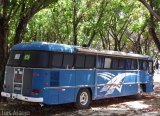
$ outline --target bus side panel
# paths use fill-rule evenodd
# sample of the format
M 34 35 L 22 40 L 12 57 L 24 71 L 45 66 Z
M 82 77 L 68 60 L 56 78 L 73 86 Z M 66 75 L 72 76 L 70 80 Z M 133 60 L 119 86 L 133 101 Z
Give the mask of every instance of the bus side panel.
M 148 78 L 147 75 L 148 77 L 147 72 L 143 71 L 139 71 L 140 77 L 140 82 L 142 83 L 146 83 Z
M 147 81 L 148 79 L 148 83 L 146 85 L 146 92 L 153 92 L 154 90 L 153 79 L 153 75 L 152 74 L 148 74 L 147 79 L 148 77 Z
M 140 71 L 140 81 L 141 83 L 145 83 L 146 89 L 145 93 L 146 92 L 152 92 L 153 90 L 153 76 L 146 71 Z
M 32 90 L 38 90 L 41 92 L 38 94 L 33 94 L 32 92 L 32 97 L 37 97 L 35 98 L 42 97 L 43 97 L 44 102 L 43 100 L 43 102 L 46 104 L 54 104 L 58 103 L 57 98 L 58 100 L 58 93 L 56 91 L 58 90 L 50 89 L 45 88 L 48 87 L 50 80 L 50 70 L 38 69 L 33 69 L 32 84 Z
M 44 88 L 45 87 L 47 86 L 44 84 L 49 82 L 50 72 L 49 70 L 37 69 L 33 69 L 32 85 L 32 89 L 40 89 L 40 90 Z
M 57 89 L 46 89 L 43 93 L 43 95 L 42 95 L 44 99 L 44 103 L 50 105 L 55 104 L 59 104 L 59 101 L 58 96 L 59 98 L 58 94 L 59 90 Z
M 60 104 L 65 103 L 74 102 L 75 98 L 75 77 L 76 79 L 75 75 L 75 71 L 73 70 L 61 70 L 60 72 L 59 85 L 60 89 L 59 90 L 59 102 Z
M 138 79 L 138 72 L 136 71 L 126 71 L 126 75 L 123 81 L 123 88 L 122 89 L 124 94 L 122 94 L 126 96 L 129 95 L 133 95 L 137 94 L 138 90 L 137 77 Z
M 76 70 L 76 85 L 77 87 L 75 93 L 75 102 L 76 100 L 76 99 L 78 92 L 80 89 L 81 88 L 90 88 L 91 90 L 92 98 L 94 98 L 94 94 L 95 84 L 95 70 Z
M 138 87 L 136 83 L 137 81 L 137 72 L 135 71 L 136 72 L 119 71 L 114 70 L 116 71 L 111 70 L 113 71 L 107 70 L 97 70 L 97 99 L 101 99 L 109 97 L 114 97 L 130 95 L 136 94 L 138 90 Z

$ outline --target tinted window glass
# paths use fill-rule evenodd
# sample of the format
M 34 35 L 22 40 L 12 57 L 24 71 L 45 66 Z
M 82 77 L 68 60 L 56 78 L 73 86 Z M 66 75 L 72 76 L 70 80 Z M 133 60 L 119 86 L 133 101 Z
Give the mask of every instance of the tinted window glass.
M 52 65 L 50 66 L 54 67 L 57 67 L 58 68 L 62 66 L 63 54 L 61 53 L 54 53 L 52 56 L 51 63 L 52 61 Z
M 143 70 L 147 71 L 148 69 L 148 63 L 145 61 L 143 61 Z
M 84 68 L 85 56 L 83 55 L 78 55 L 76 56 L 76 60 L 75 67 L 78 68 Z
M 36 52 L 38 51 L 32 52 L 26 51 L 25 53 L 24 51 L 23 57 L 21 62 L 21 66 L 28 67 L 47 67 L 48 65 L 48 63 L 49 53 L 45 52 Z
M 112 62 L 112 67 L 113 69 L 117 69 L 118 67 L 118 59 L 113 59 Z
M 143 61 L 141 59 L 139 62 L 139 69 L 142 70 L 143 70 Z
M 96 67 L 99 68 L 103 68 L 104 66 L 104 62 L 105 58 L 101 56 L 98 56 L 97 59 Z
M 105 61 L 104 68 L 111 68 L 111 58 L 105 58 Z
M 6 65 L 15 66 L 19 66 L 20 64 L 21 59 L 22 55 L 22 52 L 18 51 L 11 51 L 8 61 L 8 64 Z
M 131 69 L 132 61 L 131 59 L 127 59 L 126 62 L 125 66 L 127 70 L 130 70 Z
M 131 70 L 132 68 L 132 70 L 136 70 L 137 68 L 137 60 L 132 60 Z
M 64 54 L 63 63 L 63 67 L 66 68 L 71 68 L 73 66 L 74 56 L 71 54 Z
M 86 56 L 85 63 L 85 68 L 94 68 L 95 61 L 95 57 L 93 56 Z
M 125 64 L 125 60 L 123 59 L 119 59 L 119 69 L 124 69 Z

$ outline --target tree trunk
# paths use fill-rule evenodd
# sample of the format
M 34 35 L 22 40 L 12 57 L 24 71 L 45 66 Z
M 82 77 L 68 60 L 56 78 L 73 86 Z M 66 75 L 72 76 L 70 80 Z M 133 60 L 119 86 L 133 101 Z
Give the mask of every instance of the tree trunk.
M 73 22 L 73 37 L 74 41 L 73 39 L 74 43 L 72 44 L 77 45 L 77 24 Z
M 77 7 L 76 3 L 77 5 L 76 0 L 73 0 L 74 4 L 73 13 L 73 40 L 74 38 L 73 43 L 75 45 L 77 45 L 77 27 L 78 29 L 77 25 L 78 27 L 77 16 Z
M 8 33 L 8 23 L 6 23 L 3 17 L 0 17 L 0 91 L 2 91 L 2 87 L 4 78 L 4 71 L 7 60 L 8 54 L 8 43 L 7 39 Z
M 114 51 L 118 51 L 118 40 L 115 36 L 114 41 L 114 45 L 115 43 L 114 47 Z
M 160 42 L 159 38 L 158 38 L 155 30 L 154 19 L 153 15 L 150 13 L 150 21 L 149 32 L 152 38 L 152 39 L 154 42 L 159 51 L 160 51 Z M 152 0 L 150 0 L 150 4 L 153 9 L 153 7 Z
M 97 33 L 95 29 L 94 29 L 92 33 L 88 43 L 87 46 L 88 47 L 90 47 L 91 43 L 92 43 L 94 38 Z
M 26 27 L 28 22 L 29 21 L 24 19 L 26 18 L 22 18 L 19 23 L 16 29 L 15 34 L 14 41 L 14 45 L 20 43 L 22 40 L 24 36 Z
M 153 41 L 154 41 L 155 44 L 159 51 L 160 51 L 160 43 L 159 38 L 158 38 L 156 33 L 155 30 L 153 19 L 153 16 L 151 16 L 150 19 L 150 24 L 149 31 Z

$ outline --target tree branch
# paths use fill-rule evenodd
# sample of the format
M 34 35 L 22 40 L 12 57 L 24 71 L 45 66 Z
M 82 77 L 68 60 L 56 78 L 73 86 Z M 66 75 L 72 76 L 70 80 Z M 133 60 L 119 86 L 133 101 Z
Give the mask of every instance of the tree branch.
M 148 1 L 143 0 L 139 0 L 149 11 L 154 17 L 160 21 L 160 15 L 157 14 L 147 2 Z

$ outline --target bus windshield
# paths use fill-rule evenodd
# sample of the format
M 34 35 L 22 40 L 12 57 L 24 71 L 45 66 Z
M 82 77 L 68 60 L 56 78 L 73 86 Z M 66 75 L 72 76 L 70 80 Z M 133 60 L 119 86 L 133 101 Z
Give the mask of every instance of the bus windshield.
M 47 67 L 48 65 L 49 54 L 48 52 L 34 51 L 11 51 L 10 56 L 8 62 L 7 66 L 8 64 L 8 66 L 12 66 L 27 67 L 41 67 L 39 68 Z

